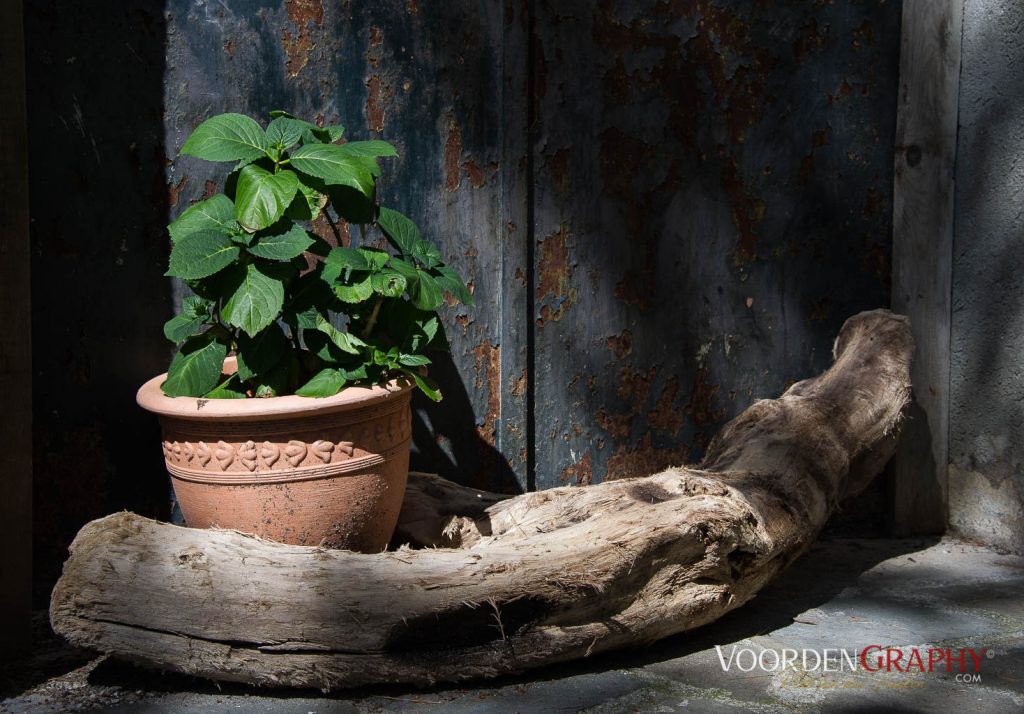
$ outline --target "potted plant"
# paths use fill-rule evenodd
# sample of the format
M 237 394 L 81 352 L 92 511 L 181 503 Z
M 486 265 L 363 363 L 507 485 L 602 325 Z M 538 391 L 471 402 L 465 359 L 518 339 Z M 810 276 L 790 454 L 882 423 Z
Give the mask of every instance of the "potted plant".
M 275 111 L 266 129 L 250 117 L 229 112 L 203 121 L 184 144 L 181 153 L 216 162 L 235 162 L 222 192 L 193 205 L 167 227 L 173 244 L 167 275 L 182 279 L 194 293 L 183 300 L 181 312 L 166 323 L 163 333 L 179 347 L 167 371 L 139 389 L 138 404 L 160 417 L 165 459 L 187 525 L 232 528 L 285 542 L 372 551 L 385 547 L 397 521 L 406 483 L 411 435 L 410 397 L 415 387 L 437 401 L 441 392 L 425 374 L 431 350 L 447 350 L 446 334 L 435 311 L 447 299 L 470 305 L 473 298 L 463 281 L 407 216 L 377 204 L 375 186 L 381 174 L 377 159 L 398 155 L 392 145 L 382 141 L 341 142 L 341 126 L 321 126 Z M 333 227 L 339 245 L 332 246 L 309 229 L 318 218 Z M 357 226 L 359 239 L 347 239 L 345 228 Z

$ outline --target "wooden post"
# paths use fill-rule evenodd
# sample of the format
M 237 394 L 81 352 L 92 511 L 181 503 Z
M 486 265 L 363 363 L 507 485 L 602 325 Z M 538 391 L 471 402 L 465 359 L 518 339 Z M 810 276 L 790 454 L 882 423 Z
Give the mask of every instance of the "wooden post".
M 0 3 L 0 371 L 0 437 L 10 450 L 4 473 L 4 494 L 0 502 L 0 538 L 4 543 L 4 557 L 0 561 L 0 657 L 12 657 L 27 649 L 31 639 L 30 627 L 32 576 L 32 413 L 28 164 L 23 25 L 21 0 Z
M 954 168 L 956 149 L 963 0 L 904 0 L 903 9 L 895 168 L 892 273 L 892 310 L 910 316 L 917 348 L 912 373 L 914 400 L 892 468 L 894 529 L 898 535 L 941 533 L 946 527 L 949 405 L 951 286 L 954 198 Z

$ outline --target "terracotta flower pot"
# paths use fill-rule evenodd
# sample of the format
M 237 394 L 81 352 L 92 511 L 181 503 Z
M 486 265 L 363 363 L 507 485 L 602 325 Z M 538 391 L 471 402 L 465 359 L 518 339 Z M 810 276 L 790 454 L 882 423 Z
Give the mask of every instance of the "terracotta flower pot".
M 327 399 L 290 396 L 261 399 L 208 399 L 165 396 L 160 388 L 167 375 L 161 375 L 145 383 L 136 395 L 140 406 L 159 415 L 163 433 L 163 451 L 176 496 L 188 526 L 230 528 L 290 544 L 317 545 L 374 553 L 385 548 L 397 523 L 407 479 L 411 433 L 410 401 L 412 385 L 404 380 L 393 380 L 385 386 L 350 387 Z

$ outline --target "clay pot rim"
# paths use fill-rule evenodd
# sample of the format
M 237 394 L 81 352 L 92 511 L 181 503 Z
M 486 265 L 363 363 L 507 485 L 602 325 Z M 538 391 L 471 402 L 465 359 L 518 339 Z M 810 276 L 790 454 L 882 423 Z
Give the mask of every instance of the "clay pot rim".
M 282 416 L 354 409 L 406 392 L 414 387 L 413 381 L 405 377 L 397 377 L 382 385 L 345 387 L 336 395 L 324 398 L 306 397 L 295 395 L 264 398 L 236 399 L 209 399 L 193 397 L 167 397 L 160 388 L 168 376 L 164 373 L 145 382 L 137 392 L 136 401 L 143 409 L 160 415 L 191 419 L 242 418 Z M 228 357 L 225 361 L 225 373 L 229 374 L 235 371 L 235 357 Z

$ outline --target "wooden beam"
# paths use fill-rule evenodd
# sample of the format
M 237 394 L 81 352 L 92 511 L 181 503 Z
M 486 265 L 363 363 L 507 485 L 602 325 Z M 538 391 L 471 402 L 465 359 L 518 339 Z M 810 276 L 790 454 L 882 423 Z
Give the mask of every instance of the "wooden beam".
M 0 565 L 0 657 L 15 656 L 29 647 L 32 579 L 32 413 L 28 165 L 24 43 L 21 0 L 0 3 L 0 371 L 0 391 L 3 407 L 0 411 L 0 437 L 8 450 L 4 466 L 4 495 L 0 502 L 0 538 L 4 543 L 4 554 Z
M 645 477 L 607 481 L 587 487 L 564 487 L 509 497 L 477 491 L 422 474 L 410 474 L 397 537 L 422 547 L 367 554 L 275 543 L 230 531 L 181 528 L 123 512 L 89 523 L 78 533 L 51 600 L 51 625 L 70 642 L 155 668 L 253 684 L 331 689 L 381 683 L 427 684 L 514 673 L 620 648 L 637 647 L 708 623 L 742 604 L 808 548 L 838 503 L 864 489 L 891 457 L 910 389 L 908 366 L 913 347 L 906 318 L 879 310 L 849 318 L 836 342 L 836 362 L 824 375 L 796 383 L 777 400 L 760 400 L 723 428 L 696 469 L 674 468 Z
M 892 281 L 892 310 L 910 317 L 917 349 L 911 375 L 915 398 L 892 466 L 892 500 L 894 529 L 898 535 L 942 533 L 946 528 L 949 406 L 951 287 L 954 199 L 954 169 L 956 149 L 963 0 L 904 0 L 894 186 Z

